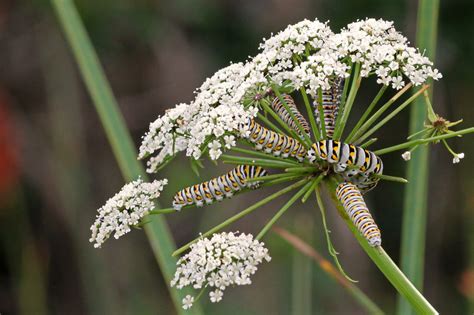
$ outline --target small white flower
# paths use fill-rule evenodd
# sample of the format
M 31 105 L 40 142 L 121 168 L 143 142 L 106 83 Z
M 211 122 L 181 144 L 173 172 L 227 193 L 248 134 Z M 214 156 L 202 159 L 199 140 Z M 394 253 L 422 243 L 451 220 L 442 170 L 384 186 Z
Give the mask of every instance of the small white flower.
M 228 149 L 232 149 L 230 148 L 236 145 L 235 138 L 233 135 L 228 135 L 224 136 L 225 147 Z
M 411 152 L 409 151 L 407 151 L 402 154 L 402 158 L 406 161 L 409 161 L 411 158 Z
M 460 154 L 456 154 L 453 159 L 453 164 L 459 163 L 461 159 L 463 159 L 465 155 L 464 153 L 458 153 Z
M 159 197 L 163 188 L 168 183 L 167 179 L 160 180 L 156 180 L 150 183 L 143 182 L 140 178 L 127 184 L 113 197 L 108 200 L 104 206 L 99 209 L 94 223 L 91 227 L 92 234 L 89 241 L 95 243 L 93 247 L 98 248 L 114 233 L 115 240 L 117 239 L 130 231 L 130 227 L 137 225 L 143 217 L 147 215 L 155 206 L 153 200 Z
M 250 276 L 256 272 L 258 265 L 264 261 L 270 262 L 271 258 L 268 254 L 268 251 L 260 241 L 254 240 L 252 234 L 225 233 L 215 234 L 210 238 L 204 238 L 191 245 L 191 249 L 189 253 L 180 258 L 177 263 L 177 269 L 170 285 L 179 289 L 189 286 L 198 289 L 206 287 L 213 288 L 209 295 L 211 302 L 215 303 L 220 301 L 223 296 L 223 292 L 227 287 L 237 285 L 246 285 L 251 284 Z
M 183 305 L 183 309 L 187 310 L 187 309 L 191 308 L 194 302 L 194 297 L 193 297 L 190 295 L 186 295 L 186 296 L 182 301 Z
M 216 291 L 211 291 L 209 295 L 210 296 L 210 300 L 212 303 L 216 303 L 222 300 L 223 294 L 223 292 L 218 289 L 214 290 Z

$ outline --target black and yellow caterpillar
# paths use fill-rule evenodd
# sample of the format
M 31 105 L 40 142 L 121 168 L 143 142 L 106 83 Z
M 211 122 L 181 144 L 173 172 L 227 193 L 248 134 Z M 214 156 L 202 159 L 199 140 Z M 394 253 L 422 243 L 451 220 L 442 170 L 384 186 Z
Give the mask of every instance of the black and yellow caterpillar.
M 260 182 L 247 182 L 246 179 L 259 177 L 267 175 L 267 171 L 259 166 L 240 165 L 223 175 L 215 178 L 208 181 L 185 188 L 176 193 L 173 199 L 173 208 L 178 211 L 184 206 L 194 204 L 199 207 L 203 206 L 205 204 L 210 204 L 217 200 L 218 201 L 222 200 L 225 197 L 229 198 L 236 192 L 246 187 L 249 188 L 254 188 L 258 186 Z
M 339 111 L 339 107 L 341 102 L 342 91 L 342 87 L 344 79 L 340 78 L 336 78 L 332 83 L 330 89 L 322 91 L 322 102 L 323 118 L 326 132 L 326 136 L 329 140 L 333 137 L 335 126 L 336 119 Z M 314 111 L 317 123 L 321 130 L 321 119 L 318 104 L 319 106 L 319 100 L 315 100 L 314 105 L 315 109 Z
M 254 142 L 256 150 L 262 150 L 268 153 L 271 153 L 276 156 L 280 155 L 285 158 L 289 156 L 297 158 L 299 161 L 303 161 L 307 154 L 306 148 L 299 142 L 295 139 L 291 137 L 277 133 L 262 126 L 252 119 L 251 118 L 246 125 L 249 131 L 248 138 L 253 144 Z
M 336 194 L 339 201 L 340 201 L 349 217 L 362 235 L 366 238 L 370 246 L 374 247 L 381 245 L 381 234 L 379 229 L 372 217 L 362 196 L 358 188 L 353 183 L 344 182 L 339 185 L 336 190 Z
M 318 159 L 326 161 L 333 165 L 334 172 L 340 173 L 345 180 L 351 182 L 357 186 L 362 192 L 366 192 L 375 187 L 379 179 L 375 175 L 380 175 L 383 171 L 383 163 L 381 159 L 372 152 L 351 144 L 347 144 L 334 140 L 322 140 L 313 144 L 307 155 L 309 161 L 313 163 Z
M 296 123 L 293 119 L 288 111 L 278 97 L 275 97 L 271 105 L 271 106 L 278 116 L 292 129 L 301 135 L 301 132 Z M 310 134 L 310 128 L 308 123 L 302 114 L 301 114 L 296 106 L 294 99 L 288 94 L 283 94 L 281 97 L 285 102 L 289 109 L 301 126 L 303 130 L 306 134 Z

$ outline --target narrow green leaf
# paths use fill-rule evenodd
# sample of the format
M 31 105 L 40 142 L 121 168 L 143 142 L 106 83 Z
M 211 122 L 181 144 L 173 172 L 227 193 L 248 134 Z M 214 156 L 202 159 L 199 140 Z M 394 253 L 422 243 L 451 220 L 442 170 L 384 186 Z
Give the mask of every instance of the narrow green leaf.
M 418 289 L 422 290 L 424 274 L 424 265 L 427 211 L 428 177 L 428 165 L 429 163 L 427 146 L 420 146 L 416 151 L 412 152 L 411 159 L 408 163 L 407 178 L 410 182 L 405 189 L 404 208 L 403 212 L 401 246 L 401 267 L 407 276 Z M 417 30 L 416 43 L 421 51 L 425 51 L 425 55 L 434 61 L 435 57 L 439 4 L 439 0 L 419 0 L 418 5 Z M 411 134 L 423 129 L 426 116 L 426 108 L 423 99 L 418 99 L 411 108 L 409 134 Z M 407 301 L 399 296 L 397 308 L 398 315 L 413 314 L 415 310 L 411 309 Z
M 105 131 L 125 180 L 130 181 L 140 176 L 146 180 L 146 175 L 141 165 L 136 159 L 137 154 L 129 133 L 107 80 L 75 6 L 72 0 L 52 0 L 52 3 L 71 47 L 85 83 L 88 89 Z M 176 260 L 170 256 L 175 247 L 174 242 L 164 219 L 159 216 L 150 216 L 150 223 L 146 224 L 145 230 L 150 243 L 165 280 L 177 312 L 182 315 L 191 313 L 184 311 L 181 305 L 181 301 L 186 294 L 185 290 L 178 291 L 170 288 L 168 284 L 173 277 L 176 265 Z M 201 314 L 200 307 L 196 304 L 191 311 L 194 314 Z

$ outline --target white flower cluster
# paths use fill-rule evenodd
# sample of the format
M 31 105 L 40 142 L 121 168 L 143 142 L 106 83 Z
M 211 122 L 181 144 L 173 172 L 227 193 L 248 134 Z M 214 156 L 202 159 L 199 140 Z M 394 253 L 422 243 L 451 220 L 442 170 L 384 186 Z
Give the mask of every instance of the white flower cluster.
M 465 154 L 463 153 L 457 153 L 459 154 L 455 154 L 455 156 L 454 156 L 452 161 L 454 165 L 455 164 L 456 164 L 460 162 L 460 160 L 464 158 L 465 156 Z
M 361 77 L 376 76 L 379 84 L 390 85 L 395 89 L 401 89 L 409 81 L 415 86 L 423 84 L 430 78 L 438 80 L 442 75 L 432 67 L 432 62 L 409 44 L 406 38 L 394 29 L 393 22 L 373 19 L 368 19 L 352 23 L 338 33 L 333 33 L 325 22 L 305 20 L 293 25 L 265 40 L 260 46 L 260 53 L 246 62 L 233 64 L 217 72 L 197 89 L 195 99 L 189 104 L 179 104 L 150 124 L 150 129 L 143 139 L 138 158 L 149 157 L 147 172 L 155 172 L 160 164 L 176 153 L 186 150 L 186 155 L 198 159 L 204 152 L 208 152 L 212 160 L 218 159 L 224 150 L 235 146 L 235 138 L 223 138 L 242 135 L 239 127 L 250 118 L 255 117 L 258 109 L 252 106 L 243 106 L 250 92 L 266 90 L 270 83 L 284 84 L 294 89 L 305 87 L 308 93 L 315 99 L 319 89 L 328 90 L 335 78 L 348 78 L 354 63 L 360 63 L 360 73 Z
M 198 159 L 208 144 L 211 158 L 216 160 L 222 153 L 221 146 L 228 148 L 235 146 L 235 141 L 229 138 L 224 142 L 223 136 L 227 133 L 236 133 L 240 124 L 244 123 L 256 115 L 257 109 L 251 106 L 246 108 L 242 105 L 241 100 L 247 89 L 260 81 L 266 80 L 259 73 L 254 71 L 250 63 L 236 63 L 222 69 L 206 80 L 196 92 L 195 100 L 189 104 L 180 104 L 166 113 L 150 124 L 150 129 L 143 139 L 139 152 L 140 160 L 158 151 L 160 152 L 148 160 L 148 172 L 154 172 L 160 163 L 177 152 L 186 151 L 186 155 Z M 214 142 L 207 144 L 210 135 L 217 139 Z
M 130 227 L 137 225 L 141 219 L 151 211 L 155 206 L 153 200 L 159 197 L 162 190 L 167 183 L 167 179 L 157 180 L 150 183 L 143 182 L 140 178 L 127 184 L 113 197 L 108 200 L 105 205 L 99 209 L 94 223 L 91 227 L 92 234 L 89 241 L 95 243 L 93 247 L 98 248 L 114 233 L 115 240 L 117 239 L 130 231 Z
M 246 285 L 251 284 L 250 276 L 257 271 L 257 266 L 265 260 L 268 262 L 271 258 L 263 243 L 253 239 L 251 234 L 224 233 L 214 234 L 211 239 L 205 238 L 192 245 L 189 253 L 179 259 L 177 263 L 178 266 L 171 285 L 181 289 L 187 286 L 191 286 L 195 289 L 203 289 L 207 287 L 212 288 L 209 296 L 212 303 L 219 302 L 222 298 L 223 292 L 228 286 L 235 285 Z M 194 301 L 193 296 L 187 296 L 183 301 L 183 308 L 188 309 Z
M 297 64 L 304 60 L 309 56 L 320 50 L 325 44 L 328 38 L 334 35 L 328 25 L 317 20 L 311 21 L 306 19 L 290 26 L 267 39 L 259 46 L 261 52 L 251 60 L 257 70 L 269 75 L 274 82 L 281 83 L 283 78 L 287 76 L 285 73 L 292 72 L 295 64 Z
M 377 76 L 377 84 L 390 85 L 395 89 L 400 89 L 406 84 L 405 77 L 415 86 L 421 85 L 430 78 L 437 80 L 443 76 L 437 70 L 432 67 L 432 62 L 415 48 L 409 46 L 407 39 L 394 28 L 393 22 L 373 19 L 362 20 L 350 24 L 339 33 L 329 37 L 320 51 L 309 57 L 308 61 L 301 63 L 287 79 L 293 81 L 296 88 L 307 85 L 309 93 L 314 97 L 319 88 L 325 90 L 329 88 L 328 82 L 336 76 L 341 77 L 349 76 L 350 65 L 356 62 L 360 64 L 360 77 L 367 77 L 374 74 Z

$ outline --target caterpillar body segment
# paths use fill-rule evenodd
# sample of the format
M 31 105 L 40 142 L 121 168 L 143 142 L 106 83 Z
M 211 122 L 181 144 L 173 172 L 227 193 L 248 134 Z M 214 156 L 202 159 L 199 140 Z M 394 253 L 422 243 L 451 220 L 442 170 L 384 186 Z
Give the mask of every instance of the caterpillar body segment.
M 271 106 L 276 113 L 288 126 L 302 136 L 302 133 L 288 111 L 278 97 L 275 97 L 271 105 Z M 282 94 L 281 96 L 284 101 L 295 118 L 301 126 L 303 130 L 306 134 L 310 134 L 310 127 L 308 123 L 304 117 L 300 112 L 297 107 L 294 100 L 290 95 L 286 94 Z
M 362 148 L 351 144 L 347 144 L 334 140 L 322 140 L 313 144 L 307 155 L 309 161 L 313 163 L 317 160 L 321 160 L 326 161 L 332 165 L 334 172 L 341 174 L 344 180 L 355 184 L 364 193 L 374 188 L 377 184 L 379 179 L 373 175 L 382 174 L 383 170 L 383 163 L 381 159 L 371 151 Z
M 319 101 L 318 99 L 314 101 L 314 105 L 315 109 L 314 111 L 317 123 L 321 130 L 321 121 L 324 120 L 325 129 L 327 138 L 331 139 L 333 136 L 335 128 L 335 124 L 338 114 L 342 96 L 344 78 L 336 78 L 332 83 L 330 89 L 322 91 L 322 104 L 323 114 L 322 120 L 320 115 L 319 106 Z
M 247 138 L 254 144 L 256 149 L 267 153 L 271 153 L 276 156 L 289 157 L 289 156 L 294 157 L 300 161 L 303 161 L 307 154 L 306 148 L 299 142 L 295 139 L 291 137 L 277 133 L 264 127 L 253 120 L 249 120 L 246 126 L 249 132 Z
M 381 246 L 381 235 L 380 230 L 373 219 L 361 194 L 357 186 L 351 183 L 345 182 L 337 186 L 336 194 L 339 201 L 340 201 L 349 217 L 360 232 L 372 247 Z
M 210 204 L 216 201 L 220 201 L 225 198 L 229 198 L 233 196 L 235 192 L 239 191 L 244 188 L 254 188 L 258 186 L 260 182 L 247 182 L 247 178 L 253 178 L 267 175 L 267 171 L 260 166 L 240 165 L 223 175 L 202 183 L 187 187 L 176 193 L 173 199 L 173 208 L 178 211 L 184 206 L 194 204 L 199 207 L 203 206 L 205 204 L 203 203 Z

